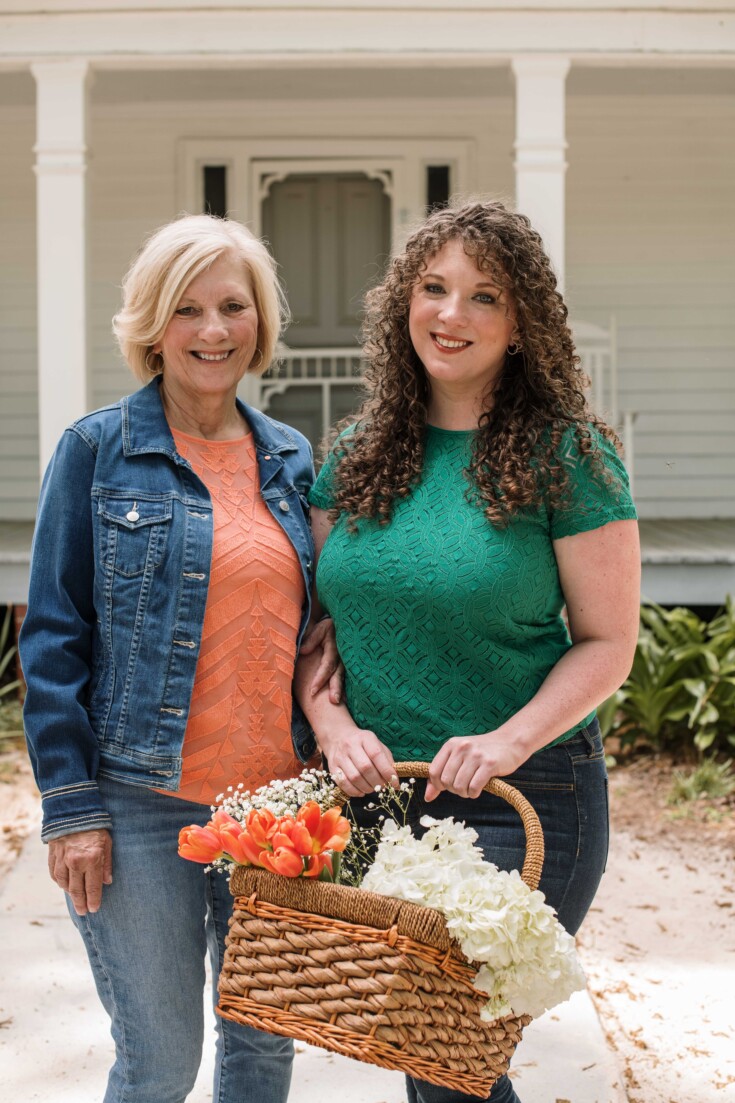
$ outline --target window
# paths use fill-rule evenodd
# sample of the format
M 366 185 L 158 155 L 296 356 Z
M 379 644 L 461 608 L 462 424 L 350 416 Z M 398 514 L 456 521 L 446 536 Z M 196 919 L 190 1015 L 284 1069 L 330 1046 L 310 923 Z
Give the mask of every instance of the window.
M 448 206 L 450 191 L 450 165 L 429 165 L 426 169 L 426 193 L 427 213 Z
M 227 216 L 227 167 L 223 165 L 204 165 L 202 170 L 203 174 L 203 209 L 205 213 L 223 218 Z

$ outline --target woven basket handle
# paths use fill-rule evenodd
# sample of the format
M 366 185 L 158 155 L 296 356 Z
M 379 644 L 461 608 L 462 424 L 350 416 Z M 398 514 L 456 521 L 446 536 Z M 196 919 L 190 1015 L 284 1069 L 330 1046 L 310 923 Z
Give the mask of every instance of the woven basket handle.
M 538 816 L 530 803 L 518 790 L 499 778 L 493 778 L 485 785 L 484 790 L 503 799 L 515 809 L 521 818 L 524 829 L 526 842 L 526 854 L 521 874 L 522 880 L 532 890 L 538 887 L 544 860 L 544 840 L 542 828 Z M 424 762 L 399 762 L 394 765 L 399 778 L 417 777 L 428 778 L 430 765 Z

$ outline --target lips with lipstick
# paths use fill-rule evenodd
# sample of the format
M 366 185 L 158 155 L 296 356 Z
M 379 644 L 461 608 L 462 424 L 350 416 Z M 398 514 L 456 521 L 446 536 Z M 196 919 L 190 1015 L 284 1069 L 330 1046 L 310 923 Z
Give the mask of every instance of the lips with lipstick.
M 460 351 L 470 346 L 473 342 L 456 338 L 450 337 L 446 335 L 437 333 L 431 333 L 431 337 L 434 344 L 444 351 L 451 352 Z
M 200 351 L 192 350 L 192 355 L 196 358 L 205 362 L 220 362 L 228 359 L 228 358 L 234 350 L 228 350 L 217 353 L 209 353 Z

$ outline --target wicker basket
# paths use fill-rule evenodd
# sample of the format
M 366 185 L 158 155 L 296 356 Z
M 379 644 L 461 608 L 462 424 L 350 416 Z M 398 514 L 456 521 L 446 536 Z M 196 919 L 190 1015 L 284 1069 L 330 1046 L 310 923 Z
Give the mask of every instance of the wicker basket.
M 510 1016 L 487 1024 L 478 1014 L 487 997 L 471 986 L 477 972 L 450 938 L 439 911 L 347 886 L 280 877 L 263 870 L 239 867 L 232 875 L 230 887 L 235 900 L 226 953 L 219 982 L 219 1015 L 270 1033 L 288 1036 L 381 1067 L 402 1071 L 420 1079 L 484 1098 L 505 1070 L 530 1018 Z M 532 889 L 538 886 L 543 860 L 543 837 L 538 817 L 521 793 L 495 778 L 485 788 L 510 803 L 521 815 L 526 835 L 526 858 L 521 877 Z M 427 764 L 397 764 L 399 776 L 427 777 Z

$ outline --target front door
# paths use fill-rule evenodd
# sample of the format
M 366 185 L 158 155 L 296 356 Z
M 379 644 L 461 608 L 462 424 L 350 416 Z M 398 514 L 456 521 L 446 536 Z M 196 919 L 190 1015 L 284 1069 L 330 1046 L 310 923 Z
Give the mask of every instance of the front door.
M 358 345 L 364 293 L 380 279 L 390 248 L 390 201 L 379 181 L 358 173 L 305 173 L 291 176 L 273 184 L 263 204 L 262 219 L 263 233 L 277 261 L 292 313 L 292 322 L 286 335 L 286 343 L 292 348 L 345 347 Z

